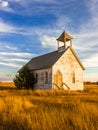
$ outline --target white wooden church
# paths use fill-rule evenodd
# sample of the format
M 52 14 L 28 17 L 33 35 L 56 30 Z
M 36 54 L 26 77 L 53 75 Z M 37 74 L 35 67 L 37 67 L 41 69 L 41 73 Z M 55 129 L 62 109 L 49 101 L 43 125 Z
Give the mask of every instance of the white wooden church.
M 61 35 L 57 40 L 58 50 L 33 58 L 26 64 L 32 72 L 33 72 L 36 79 L 36 82 L 34 86 L 35 89 L 63 89 L 78 90 L 82 90 L 84 89 L 83 80 L 83 72 L 85 69 L 72 47 L 72 39 L 73 39 L 69 34 L 64 31 Z

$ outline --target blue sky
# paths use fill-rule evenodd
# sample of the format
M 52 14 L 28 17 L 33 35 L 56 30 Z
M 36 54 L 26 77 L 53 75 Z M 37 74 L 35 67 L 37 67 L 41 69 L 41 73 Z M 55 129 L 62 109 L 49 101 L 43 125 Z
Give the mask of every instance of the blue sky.
M 77 0 L 42 0 L 0 0 L 0 81 L 11 81 L 19 69 L 33 57 L 36 56 L 52 51 L 56 50 L 57 48 L 56 38 L 65 30 L 67 32 L 74 38 L 73 41 L 73 47 L 78 56 L 82 62 L 86 69 L 84 73 L 84 80 L 87 81 L 98 81 L 98 0 L 81 0 L 83 1 Z

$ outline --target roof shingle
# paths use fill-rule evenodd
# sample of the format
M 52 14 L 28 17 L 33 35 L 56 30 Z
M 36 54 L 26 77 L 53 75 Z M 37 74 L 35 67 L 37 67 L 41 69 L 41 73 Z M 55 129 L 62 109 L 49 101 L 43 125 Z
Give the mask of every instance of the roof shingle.
M 42 55 L 31 59 L 26 65 L 28 66 L 30 70 L 36 70 L 46 68 L 52 67 L 53 64 L 54 66 L 54 64 L 64 53 L 68 48 L 66 48 L 65 51 L 59 52 L 60 51 L 56 51 Z

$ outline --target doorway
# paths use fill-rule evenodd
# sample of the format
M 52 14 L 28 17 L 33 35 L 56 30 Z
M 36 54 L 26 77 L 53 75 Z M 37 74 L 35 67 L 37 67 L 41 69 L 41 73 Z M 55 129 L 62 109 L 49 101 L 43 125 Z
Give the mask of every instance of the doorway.
M 55 74 L 54 77 L 54 83 L 58 88 L 62 87 L 63 79 L 62 73 L 58 70 Z

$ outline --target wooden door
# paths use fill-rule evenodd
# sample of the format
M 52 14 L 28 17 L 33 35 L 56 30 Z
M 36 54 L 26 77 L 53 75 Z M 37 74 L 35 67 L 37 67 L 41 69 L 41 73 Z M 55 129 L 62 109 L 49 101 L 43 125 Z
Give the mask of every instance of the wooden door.
M 58 87 L 60 88 L 62 86 L 63 76 L 62 78 L 62 74 L 59 70 L 55 73 L 54 78 L 54 84 Z

